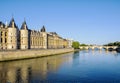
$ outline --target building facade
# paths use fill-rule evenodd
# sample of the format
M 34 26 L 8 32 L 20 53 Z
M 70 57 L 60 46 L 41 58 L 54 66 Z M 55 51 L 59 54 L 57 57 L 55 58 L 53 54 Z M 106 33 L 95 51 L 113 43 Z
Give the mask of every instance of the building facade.
M 23 49 L 54 49 L 63 48 L 67 48 L 71 47 L 70 45 L 71 41 L 67 39 L 65 39 L 61 37 L 55 32 L 46 32 L 46 30 L 44 26 L 42 28 L 40 31 L 32 30 L 29 29 L 26 23 L 26 21 L 23 22 L 21 28 L 19 29 L 16 25 L 15 20 L 14 22 L 14 18 L 12 18 L 9 24 L 10 25 L 5 24 L 2 22 L 0 22 L 0 50 L 8 50 Z

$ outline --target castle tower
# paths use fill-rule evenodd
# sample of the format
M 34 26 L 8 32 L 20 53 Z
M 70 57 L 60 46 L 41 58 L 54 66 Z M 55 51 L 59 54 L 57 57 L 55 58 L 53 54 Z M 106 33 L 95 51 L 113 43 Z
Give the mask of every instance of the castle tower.
M 41 30 L 41 32 L 43 36 L 43 40 L 44 44 L 43 42 L 43 48 L 45 49 L 49 48 L 48 47 L 47 41 L 48 43 L 47 39 L 47 35 L 45 27 L 43 26 Z
M 7 49 L 17 49 L 18 47 L 18 29 L 15 23 L 14 18 L 12 18 L 9 24 L 8 29 L 8 36 L 7 40 L 8 38 L 7 42 L 8 44 L 7 45 Z
M 28 28 L 26 22 L 24 21 L 21 27 L 20 32 L 20 48 L 23 49 L 28 49 Z

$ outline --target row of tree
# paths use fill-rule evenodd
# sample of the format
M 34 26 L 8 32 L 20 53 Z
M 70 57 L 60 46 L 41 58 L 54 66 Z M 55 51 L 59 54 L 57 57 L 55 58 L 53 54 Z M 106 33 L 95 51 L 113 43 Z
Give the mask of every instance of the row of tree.
M 120 46 L 120 42 L 116 41 L 118 42 L 114 42 L 103 45 L 105 46 Z
M 72 47 L 75 49 L 79 49 L 79 46 L 89 46 L 86 44 L 81 44 L 77 41 L 75 41 L 72 43 Z
M 79 49 L 79 46 L 89 46 L 86 44 L 81 44 L 77 41 L 75 41 L 72 43 L 72 47 L 75 49 Z M 120 46 L 120 42 L 116 41 L 118 42 L 114 42 L 103 45 L 105 46 Z

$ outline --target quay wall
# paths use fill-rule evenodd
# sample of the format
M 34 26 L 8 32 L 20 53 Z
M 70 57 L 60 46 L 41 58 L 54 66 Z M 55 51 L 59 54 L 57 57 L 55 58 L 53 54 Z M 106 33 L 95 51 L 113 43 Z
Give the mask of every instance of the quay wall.
M 75 50 L 72 48 L 65 48 L 63 49 L 43 49 L 29 50 L 18 50 L 4 51 L 0 51 L 0 61 L 4 61 L 17 60 L 24 59 L 35 58 L 39 57 L 50 56 L 54 55 L 61 54 L 69 52 L 73 52 Z

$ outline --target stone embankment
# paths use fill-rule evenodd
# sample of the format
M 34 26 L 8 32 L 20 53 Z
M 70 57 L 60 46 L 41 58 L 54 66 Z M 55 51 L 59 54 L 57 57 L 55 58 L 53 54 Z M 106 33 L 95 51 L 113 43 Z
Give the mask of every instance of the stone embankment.
M 37 50 L 39 49 L 35 50 L 20 50 L 6 51 L 0 51 L 0 61 L 5 61 L 16 60 L 25 59 L 34 58 L 48 56 L 60 54 L 66 53 L 74 51 L 74 49 L 72 48 L 66 48 L 64 49 L 41 49 Z

